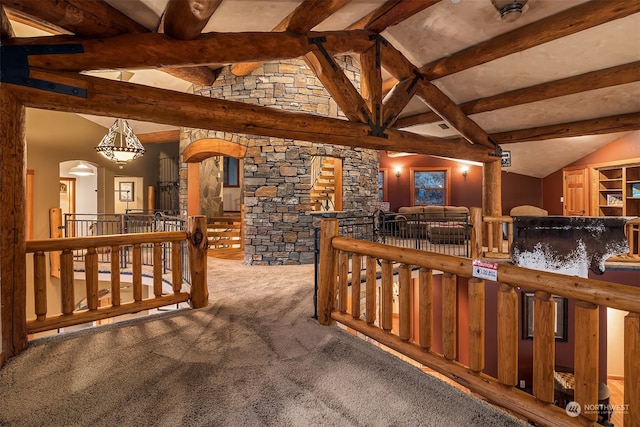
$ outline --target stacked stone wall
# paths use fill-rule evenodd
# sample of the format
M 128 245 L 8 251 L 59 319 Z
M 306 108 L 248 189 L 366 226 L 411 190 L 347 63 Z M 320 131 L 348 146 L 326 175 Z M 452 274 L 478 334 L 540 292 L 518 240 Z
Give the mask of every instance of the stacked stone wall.
M 252 136 L 197 129 L 183 129 L 181 141 L 181 153 L 190 142 L 205 138 L 217 138 L 247 146 L 243 171 L 244 234 L 245 260 L 247 264 L 273 265 L 314 263 L 314 227 L 317 221 L 310 208 L 311 166 L 314 156 L 327 156 L 343 159 L 343 213 L 369 214 L 377 208 L 379 156 L 377 151 L 288 139 Z M 311 70 L 300 59 L 271 64 L 265 64 L 248 76 L 236 77 L 225 67 L 213 87 L 195 88 L 195 93 L 200 95 L 338 118 L 345 118 Z M 358 70 L 347 57 L 341 65 L 355 85 L 359 86 Z M 186 211 L 186 173 L 184 171 L 181 200 Z

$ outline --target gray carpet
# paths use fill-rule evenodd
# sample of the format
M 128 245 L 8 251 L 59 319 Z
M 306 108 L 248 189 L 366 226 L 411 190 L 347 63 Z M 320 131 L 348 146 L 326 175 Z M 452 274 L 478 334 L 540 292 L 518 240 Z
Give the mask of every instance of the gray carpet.
M 386 426 L 521 426 L 525 424 L 483 402 L 469 396 L 336 327 L 319 326 L 311 317 L 313 281 L 312 266 L 260 267 L 244 266 L 238 261 L 209 259 L 210 307 L 198 310 L 183 310 L 144 319 L 33 341 L 26 352 L 8 362 L 0 372 L 0 426 Z

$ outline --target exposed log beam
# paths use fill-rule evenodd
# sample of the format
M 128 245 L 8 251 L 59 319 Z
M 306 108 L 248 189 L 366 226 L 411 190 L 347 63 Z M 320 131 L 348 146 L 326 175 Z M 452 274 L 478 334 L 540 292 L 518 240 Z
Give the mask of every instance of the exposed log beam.
M 136 134 L 139 140 L 142 144 L 167 143 L 179 142 L 180 138 L 180 132 L 177 128 L 176 130 L 172 130 L 152 132 L 140 134 Z
M 455 103 L 433 84 L 423 79 L 417 83 L 417 96 L 424 102 L 444 120 L 452 127 L 456 129 L 463 137 L 473 144 L 481 144 L 487 147 L 494 148 L 486 132 L 472 120 L 466 116 L 459 106 Z M 393 75 L 396 79 L 403 80 L 410 79 L 421 75 L 420 71 L 394 47 L 387 43 L 381 43 L 381 58 L 383 67 Z
M 378 58 L 379 50 L 379 46 L 377 45 L 372 47 L 360 55 L 360 82 L 361 88 L 360 93 L 372 115 L 372 121 L 376 126 L 380 126 L 382 122 L 382 84 L 381 65 Z
M 108 39 L 86 39 L 67 36 L 11 39 L 7 44 L 18 45 L 52 45 L 76 43 L 83 45 L 83 53 L 29 56 L 29 64 L 33 67 L 64 71 L 77 71 L 99 69 L 173 67 L 177 66 L 202 65 L 259 60 L 268 61 L 301 57 L 313 49 L 308 40 L 311 37 L 323 37 L 327 39 L 322 45 L 333 55 L 359 53 L 365 51 L 375 43 L 368 38 L 372 33 L 367 31 L 309 33 L 305 35 L 296 35 L 289 33 L 214 33 L 204 34 L 193 40 L 178 41 L 159 34 L 151 33 L 116 36 Z M 146 55 L 140 55 L 138 50 L 144 50 Z M 136 45 L 136 49 L 129 48 Z
M 40 0 L 36 1 L 20 0 L 0 0 L 0 3 L 9 9 L 38 18 L 44 21 L 52 23 L 77 35 L 88 37 L 109 37 L 122 34 L 133 33 L 144 33 L 150 31 L 104 1 L 86 0 Z
M 314 27 L 350 2 L 352 0 L 305 0 L 299 6 L 277 25 L 271 30 L 277 32 L 288 31 L 297 34 L 303 34 L 308 32 L 314 28 Z M 235 76 L 246 76 L 263 64 L 265 62 L 247 62 L 232 64 L 231 71 Z
M 365 124 L 295 112 L 286 111 L 236 102 L 198 96 L 124 82 L 114 81 L 76 74 L 32 71 L 33 77 L 86 89 L 88 94 L 86 99 L 10 84 L 5 84 L 24 105 L 35 108 L 118 117 L 180 126 L 301 140 L 365 148 L 419 153 L 486 162 L 495 160 L 483 146 L 462 143 L 395 130 L 387 130 L 386 138 L 369 136 L 370 127 Z M 171 108 L 167 108 L 166 100 L 171 99 Z
M 441 0 L 397 0 L 393 1 L 388 1 L 384 3 L 377 9 L 349 26 L 347 29 L 351 30 L 358 29 L 367 29 L 375 32 L 380 33 L 389 27 L 397 24 L 403 21 L 436 3 Z
M 492 134 L 492 136 L 498 143 L 503 144 L 532 141 L 538 141 L 551 139 L 613 133 L 640 130 L 640 111 L 635 113 L 599 118 L 546 126 L 528 129 L 517 130 Z
M 406 79 L 398 83 L 386 97 L 383 108 L 383 120 L 382 122 L 385 127 L 389 127 L 393 126 L 400 112 L 404 109 L 416 92 L 418 85 L 418 79 L 422 76 L 416 76 L 412 79 Z
M 164 33 L 169 35 L 174 38 L 182 40 L 190 40 L 199 36 L 213 14 L 219 6 L 222 0 L 200 0 L 196 1 L 174 0 L 170 0 L 166 7 L 163 22 L 163 27 Z
M 534 102 L 588 91 L 640 81 L 640 61 L 626 64 L 545 83 L 463 103 L 459 106 L 465 114 L 470 115 Z M 397 119 L 396 127 L 401 128 L 417 125 L 437 122 L 441 118 L 435 113 L 431 111 Z
M 433 80 L 515 53 L 612 21 L 631 15 L 640 11 L 640 2 L 624 0 L 610 0 L 606 1 L 592 0 L 507 33 L 501 35 L 421 67 L 422 72 L 428 80 Z
M 305 56 L 305 62 L 318 78 L 342 111 L 349 120 L 366 123 L 371 121 L 371 114 L 364 100 L 340 67 L 331 59 L 324 56 L 317 47 L 316 47 Z
M 126 34 L 138 34 L 149 33 L 148 29 L 103 1 L 85 0 L 40 0 L 36 1 L 14 0 L 0 0 L 1 4 L 30 20 L 35 20 L 55 31 L 69 31 L 81 37 L 109 37 Z M 208 67 L 193 67 L 177 71 L 173 70 L 167 73 L 189 82 L 201 85 L 209 85 L 216 79 L 214 74 Z M 128 46 L 122 50 L 130 50 L 130 46 Z M 102 68 L 116 68 L 114 66 Z
M 161 68 L 160 71 L 194 84 L 204 86 L 212 86 L 218 76 L 219 76 L 221 69 L 213 70 L 205 66 L 200 66 L 196 67 L 178 67 L 168 68 L 170 67 Z
M 14 32 L 8 17 L 5 12 L 4 7 L 0 3 L 0 42 L 11 38 L 15 36 Z

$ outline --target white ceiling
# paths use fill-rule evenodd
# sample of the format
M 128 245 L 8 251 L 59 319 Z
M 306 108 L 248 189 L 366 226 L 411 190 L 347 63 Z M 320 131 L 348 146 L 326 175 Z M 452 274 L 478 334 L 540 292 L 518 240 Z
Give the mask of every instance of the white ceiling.
M 444 77 L 433 82 L 457 104 L 468 101 L 563 78 L 640 60 L 640 13 L 614 21 Z M 582 3 L 587 0 L 529 0 L 528 9 L 520 19 L 513 23 L 502 22 L 489 0 L 443 0 L 382 33 L 382 35 L 418 67 L 461 50 Z M 640 82 L 585 92 L 469 116 L 489 133 L 518 130 L 627 113 L 640 112 Z M 510 144 L 503 144 L 503 149 L 512 151 L 512 172 L 538 177 L 543 177 L 592 152 L 624 134 L 610 134 Z M 301 0 L 224 0 L 202 32 L 269 31 L 300 4 Z M 168 0 L 106 0 L 112 5 L 152 31 L 156 31 Z M 314 29 L 318 31 L 343 29 L 383 4 L 385 0 L 353 0 Z M 186 92 L 190 90 L 191 84 L 154 70 L 136 70 L 129 81 Z M 441 137 L 458 136 L 453 129 L 443 130 L 436 124 L 409 127 L 408 131 Z M 402 116 L 430 111 L 417 97 L 403 111 Z M 146 123 L 132 122 L 137 134 L 170 128 Z M 17 24 L 13 27 L 19 35 L 33 35 L 33 31 Z M 106 127 L 112 123 L 113 119 L 103 119 L 87 116 Z

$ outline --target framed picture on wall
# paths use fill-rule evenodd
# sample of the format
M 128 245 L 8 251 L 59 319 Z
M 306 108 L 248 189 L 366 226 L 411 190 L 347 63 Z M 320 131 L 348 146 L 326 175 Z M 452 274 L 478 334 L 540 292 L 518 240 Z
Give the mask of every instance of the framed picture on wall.
M 119 184 L 119 200 L 125 202 L 132 202 L 134 199 L 134 182 L 130 181 L 120 181 Z
M 555 308 L 555 325 L 554 329 L 555 333 L 555 340 L 561 342 L 567 342 L 568 322 L 568 299 L 558 296 L 552 296 Z M 522 292 L 522 339 L 533 339 L 534 329 L 534 292 Z

